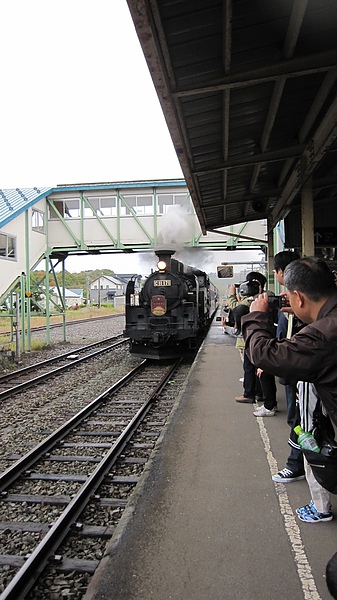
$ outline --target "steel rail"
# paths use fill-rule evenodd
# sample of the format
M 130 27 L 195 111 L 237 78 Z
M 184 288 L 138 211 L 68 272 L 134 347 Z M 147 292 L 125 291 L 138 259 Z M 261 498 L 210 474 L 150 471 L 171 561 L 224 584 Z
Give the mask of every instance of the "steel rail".
M 55 551 L 62 542 L 71 527 L 88 503 L 90 498 L 102 482 L 135 431 L 150 409 L 153 402 L 166 384 L 179 365 L 182 359 L 180 359 L 170 369 L 161 380 L 156 389 L 144 403 L 128 424 L 99 464 L 48 532 L 17 573 L 1 595 L 0 600 L 22 600 L 35 583 Z M 142 365 L 148 362 L 144 361 Z
M 20 476 L 23 472 L 31 467 L 41 456 L 52 448 L 61 440 L 76 426 L 86 417 L 92 413 L 108 395 L 116 392 L 126 384 L 146 365 L 147 361 L 144 359 L 143 361 L 113 385 L 101 394 L 70 419 L 64 423 L 44 440 L 26 454 L 13 465 L 4 471 L 0 476 L 0 492 L 2 492 Z
M 128 342 L 130 338 L 124 338 L 124 339 L 104 348 L 99 349 L 92 353 L 83 357 L 79 358 L 57 368 L 40 375 L 27 381 L 25 381 L 12 387 L 7 390 L 0 392 L 0 401 L 27 389 L 53 376 L 71 368 L 72 368 L 80 363 L 90 359 L 94 357 L 109 351 L 114 348 L 124 344 Z M 71 355 L 74 351 L 70 353 Z
M 4 382 L 9 381 L 14 378 L 20 376 L 33 370 L 66 358 L 77 353 L 82 352 L 99 345 L 110 342 L 114 340 L 118 340 L 123 335 L 121 334 L 104 339 L 95 343 L 90 344 L 74 349 L 62 354 L 57 355 L 51 358 L 21 368 L 9 373 L 0 376 L 0 385 Z

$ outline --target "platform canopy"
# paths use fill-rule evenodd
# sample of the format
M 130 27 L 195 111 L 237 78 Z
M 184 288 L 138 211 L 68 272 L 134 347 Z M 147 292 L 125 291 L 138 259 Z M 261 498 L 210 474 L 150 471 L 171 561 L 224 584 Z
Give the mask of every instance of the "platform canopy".
M 337 0 L 127 0 L 134 23 L 173 141 L 203 231 L 267 217 L 270 230 L 299 204 L 303 186 L 312 186 L 315 206 L 329 211 L 334 206 L 337 192 Z

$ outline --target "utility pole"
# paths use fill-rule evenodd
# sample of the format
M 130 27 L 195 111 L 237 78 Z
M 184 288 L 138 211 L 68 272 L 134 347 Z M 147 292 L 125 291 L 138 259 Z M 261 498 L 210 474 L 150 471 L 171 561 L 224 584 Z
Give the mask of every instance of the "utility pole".
M 89 276 L 90 275 L 86 274 L 86 306 L 89 306 L 90 300 L 90 295 L 89 280 Z

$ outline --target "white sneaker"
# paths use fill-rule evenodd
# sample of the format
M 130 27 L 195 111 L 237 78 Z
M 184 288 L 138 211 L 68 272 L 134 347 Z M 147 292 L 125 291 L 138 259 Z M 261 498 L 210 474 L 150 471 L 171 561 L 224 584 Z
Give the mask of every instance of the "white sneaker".
M 254 416 L 259 417 L 270 417 L 275 416 L 275 414 L 277 411 L 277 407 L 275 406 L 274 408 L 270 410 L 264 407 L 266 406 L 262 405 L 260 408 L 253 412 L 253 414 Z

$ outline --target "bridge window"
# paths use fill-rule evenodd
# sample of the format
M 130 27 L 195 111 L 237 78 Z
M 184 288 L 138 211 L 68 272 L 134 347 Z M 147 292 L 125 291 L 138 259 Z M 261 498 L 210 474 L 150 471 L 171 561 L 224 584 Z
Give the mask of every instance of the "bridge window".
M 94 214 L 89 205 L 84 201 L 84 218 L 92 217 L 96 216 L 96 212 L 99 217 L 113 216 L 117 216 L 116 197 L 88 197 L 88 200 L 93 208 L 95 212 Z
M 128 207 L 132 208 L 136 215 L 154 215 L 154 204 L 153 195 L 147 195 L 126 195 L 121 198 L 121 215 L 123 216 L 132 214 Z M 124 204 L 123 199 L 126 199 Z M 127 203 L 127 207 L 125 203 Z
M 158 202 L 159 214 L 165 214 L 170 206 L 173 206 L 173 195 L 171 194 L 158 194 L 157 198 Z
M 99 198 L 96 198 L 92 197 L 88 199 L 95 212 L 99 214 Z M 83 209 L 85 218 L 94 216 L 94 214 L 90 206 L 84 201 Z
M 190 199 L 188 195 L 186 193 L 184 194 L 175 194 L 174 197 L 174 204 L 177 205 L 184 205 L 186 209 L 189 209 L 191 205 Z
M 185 192 L 184 194 L 158 194 L 157 198 L 158 202 L 158 214 L 166 214 L 171 207 L 177 205 L 184 206 L 188 209 L 190 209 L 190 200 Z
M 38 232 L 45 233 L 45 214 L 42 212 L 33 208 L 32 211 L 32 228 L 33 230 Z
M 55 209 L 52 205 L 48 205 L 48 218 L 49 220 L 58 218 L 58 212 L 63 218 L 64 214 L 64 205 L 62 201 L 58 201 L 54 200 L 53 205 L 54 203 Z
M 0 257 L 9 259 L 16 260 L 16 238 L 13 236 L 8 235 L 4 234 L 0 234 Z
M 102 216 L 117 216 L 117 202 L 116 204 L 117 199 L 115 195 L 111 197 L 106 197 L 100 198 L 100 212 Z
M 137 215 L 153 215 L 154 213 L 153 202 L 153 196 L 145 195 L 141 196 L 137 196 L 136 201 L 136 211 Z
M 56 209 L 55 211 L 52 205 L 49 206 L 49 219 L 58 219 L 59 215 L 64 218 L 80 218 L 80 201 L 78 197 L 74 199 L 54 200 L 53 203 Z
M 64 216 L 70 218 L 79 218 L 80 216 L 80 204 L 79 199 L 66 199 L 68 200 L 64 200 Z
M 135 212 L 136 206 L 136 196 L 131 196 L 127 195 L 129 196 L 122 196 L 121 199 L 121 203 L 120 212 L 121 216 L 127 216 L 132 214 L 128 207 L 132 208 Z M 125 203 L 124 201 L 125 198 Z

